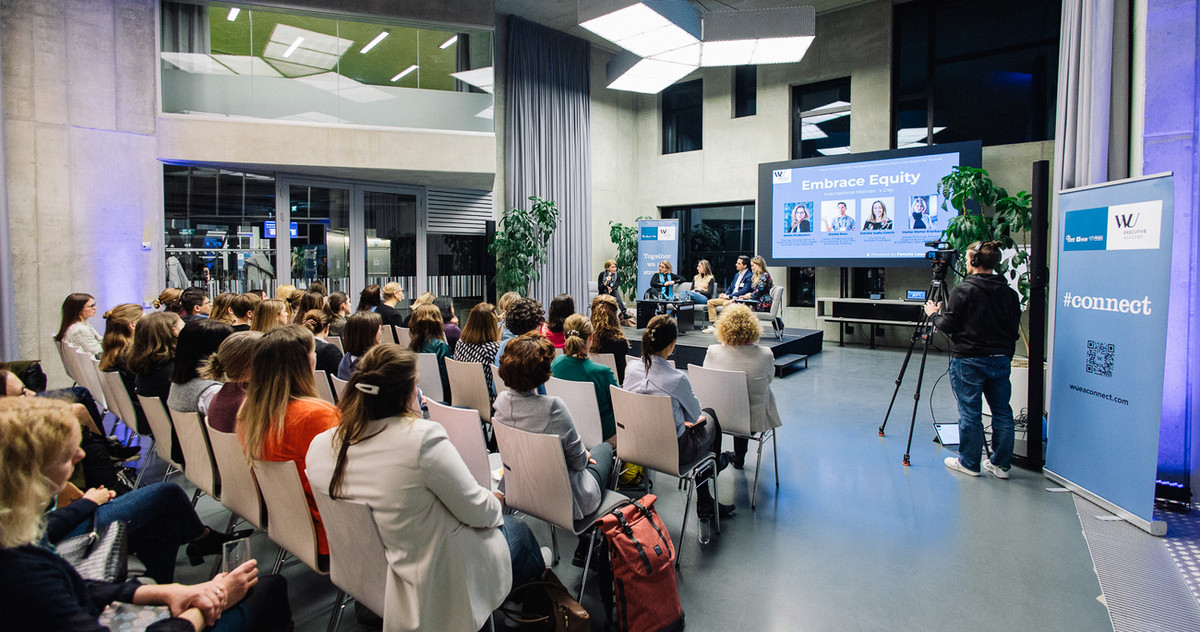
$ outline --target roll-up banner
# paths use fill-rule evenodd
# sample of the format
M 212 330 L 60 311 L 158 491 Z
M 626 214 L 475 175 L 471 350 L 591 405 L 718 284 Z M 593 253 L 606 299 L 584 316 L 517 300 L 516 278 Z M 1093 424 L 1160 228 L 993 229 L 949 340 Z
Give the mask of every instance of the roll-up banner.
M 1173 182 L 1169 174 L 1062 191 L 1058 199 L 1057 292 L 1045 474 L 1152 534 L 1164 535 L 1167 524 L 1154 520 L 1153 511 L 1162 405 L 1173 232 Z
M 636 299 L 640 300 L 650 285 L 652 275 L 656 274 L 659 262 L 666 260 L 671 262 L 673 270 L 678 274 L 679 236 L 679 219 L 666 219 L 664 220 L 639 220 L 637 295 Z

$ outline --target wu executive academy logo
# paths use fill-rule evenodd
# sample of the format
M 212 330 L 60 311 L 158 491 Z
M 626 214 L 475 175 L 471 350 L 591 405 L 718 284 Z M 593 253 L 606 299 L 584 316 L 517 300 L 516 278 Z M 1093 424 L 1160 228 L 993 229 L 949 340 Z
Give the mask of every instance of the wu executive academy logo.
M 1093 250 L 1126 250 L 1157 249 L 1160 245 L 1162 218 L 1162 200 L 1144 202 L 1070 211 L 1065 214 L 1064 251 Z

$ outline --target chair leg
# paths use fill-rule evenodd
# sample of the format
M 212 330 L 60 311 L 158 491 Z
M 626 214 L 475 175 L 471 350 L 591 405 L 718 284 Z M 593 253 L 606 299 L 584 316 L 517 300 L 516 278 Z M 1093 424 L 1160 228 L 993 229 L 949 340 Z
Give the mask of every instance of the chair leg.
M 761 466 L 761 460 L 763 445 L 763 437 L 761 433 L 757 439 L 758 444 L 752 495 L 752 512 L 756 507 L 756 499 L 758 488 L 759 473 Z
M 775 466 L 775 486 L 778 491 L 779 483 L 778 473 L 779 469 L 778 465 L 777 444 L 777 429 L 771 429 L 772 450 Z
M 550 523 L 547 523 L 551 532 L 553 560 L 552 566 L 557 566 L 560 560 L 558 551 L 556 529 L 554 525 Z
M 202 489 L 197 488 L 194 493 L 191 503 L 193 510 L 196 506 L 199 498 L 203 493 Z
M 278 574 L 282 566 L 285 556 L 286 558 L 287 553 L 286 549 L 281 547 L 276 559 L 275 563 L 272 569 L 271 574 Z
M 591 530 L 591 534 L 589 540 L 589 545 L 585 561 L 578 596 L 580 602 L 583 598 L 588 573 L 590 566 L 590 562 L 595 545 L 597 528 L 594 524 Z
M 680 565 L 683 545 L 685 541 L 686 526 L 688 519 L 688 515 L 692 498 L 692 494 L 695 486 L 694 478 L 684 480 L 688 480 L 687 493 L 680 531 L 679 542 L 676 548 L 676 558 L 675 565 L 677 569 Z
M 137 478 L 136 477 L 134 488 L 137 489 L 140 485 L 143 477 L 150 462 L 156 454 L 155 449 L 155 440 L 153 437 L 150 446 L 145 455 L 142 457 Z
M 344 591 L 339 589 L 337 596 L 334 603 L 334 609 L 328 627 L 328 632 L 334 632 L 338 629 L 344 611 L 351 598 Z
M 713 502 L 713 517 L 715 522 L 716 532 L 720 536 L 720 507 L 718 489 L 718 469 L 715 457 L 711 465 L 712 473 L 709 478 L 712 488 L 711 490 Z

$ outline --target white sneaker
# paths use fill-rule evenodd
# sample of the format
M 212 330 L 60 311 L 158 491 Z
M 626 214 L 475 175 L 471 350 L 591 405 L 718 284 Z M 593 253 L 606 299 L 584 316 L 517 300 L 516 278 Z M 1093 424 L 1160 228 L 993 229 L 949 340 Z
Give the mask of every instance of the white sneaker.
M 702 333 L 710 334 L 715 333 L 715 327 L 710 325 L 702 330 Z
M 541 546 L 540 551 L 544 564 L 545 568 L 551 568 L 554 562 L 554 558 L 553 553 L 549 547 Z
M 992 463 L 988 457 L 982 460 L 982 469 L 992 474 L 997 478 L 1006 480 L 1010 478 L 1009 472 L 1000 468 Z
M 949 469 L 954 470 L 973 477 L 979 477 L 981 472 L 975 472 L 968 469 L 962 465 L 958 457 L 946 457 L 944 461 L 945 466 Z

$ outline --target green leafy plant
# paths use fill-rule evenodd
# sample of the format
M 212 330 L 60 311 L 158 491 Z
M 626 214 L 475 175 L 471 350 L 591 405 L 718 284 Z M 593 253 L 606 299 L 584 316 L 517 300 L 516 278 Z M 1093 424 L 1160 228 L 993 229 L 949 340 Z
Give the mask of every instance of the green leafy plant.
M 636 222 L 649 217 L 642 216 L 637 218 L 632 226 L 626 226 L 619 222 L 609 221 L 610 229 L 610 241 L 617 246 L 618 253 L 616 259 L 618 271 L 628 271 L 621 275 L 620 291 L 626 300 L 630 300 L 630 291 L 636 287 L 637 277 L 637 252 L 638 230 Z
M 529 200 L 534 202 L 530 210 L 515 208 L 501 212 L 500 228 L 495 233 L 494 241 L 488 247 L 488 252 L 495 256 L 497 268 L 496 283 L 498 296 L 513 290 L 527 296 L 529 285 L 540 278 L 540 267 L 547 261 L 549 242 L 558 224 L 560 213 L 555 202 L 530 195 Z

